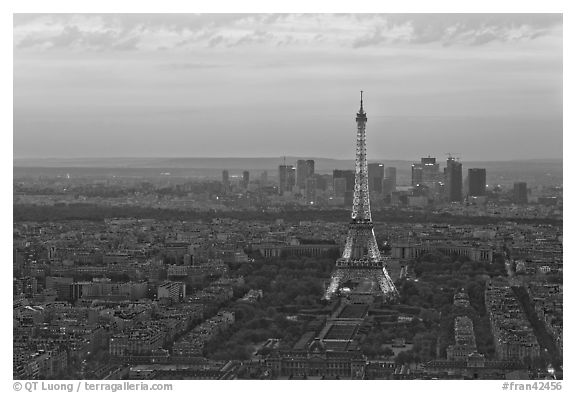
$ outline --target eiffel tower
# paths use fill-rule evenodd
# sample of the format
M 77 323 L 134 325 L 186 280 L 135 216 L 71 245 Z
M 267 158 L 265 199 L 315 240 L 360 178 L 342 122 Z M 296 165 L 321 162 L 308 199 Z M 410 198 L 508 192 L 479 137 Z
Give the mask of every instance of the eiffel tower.
M 329 300 L 335 294 L 341 285 L 348 281 L 370 280 L 373 284 L 370 293 L 382 295 L 386 301 L 392 301 L 397 298 L 398 293 L 386 270 L 376 242 L 371 215 L 368 184 L 368 169 L 366 153 L 366 127 L 367 117 L 363 107 L 363 92 L 361 91 L 360 109 L 356 116 L 357 128 L 356 158 L 355 165 L 355 182 L 352 212 L 345 247 L 341 258 L 336 261 L 336 268 L 332 275 L 330 283 L 323 298 Z

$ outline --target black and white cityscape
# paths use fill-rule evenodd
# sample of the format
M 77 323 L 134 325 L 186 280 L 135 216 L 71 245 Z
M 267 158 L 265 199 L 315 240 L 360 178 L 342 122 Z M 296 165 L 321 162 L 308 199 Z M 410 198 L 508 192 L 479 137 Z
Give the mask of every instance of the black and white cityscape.
M 563 380 L 562 14 L 14 14 L 13 294 L 13 378 L 17 380 Z

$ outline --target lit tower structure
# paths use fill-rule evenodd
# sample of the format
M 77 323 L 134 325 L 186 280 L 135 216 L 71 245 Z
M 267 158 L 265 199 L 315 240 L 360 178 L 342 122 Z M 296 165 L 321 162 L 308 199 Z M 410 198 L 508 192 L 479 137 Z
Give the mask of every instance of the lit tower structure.
M 368 168 L 366 152 L 366 127 L 367 117 L 363 107 L 363 98 L 361 93 L 361 105 L 356 117 L 357 127 L 357 134 L 355 172 L 355 181 L 351 219 L 345 246 L 342 256 L 336 262 L 336 268 L 332 275 L 330 283 L 323 298 L 329 300 L 336 292 L 340 285 L 348 281 L 369 280 L 378 285 L 376 289 L 372 286 L 372 292 L 381 294 L 389 301 L 397 299 L 398 293 L 386 270 L 376 242 L 371 215 L 368 182 Z

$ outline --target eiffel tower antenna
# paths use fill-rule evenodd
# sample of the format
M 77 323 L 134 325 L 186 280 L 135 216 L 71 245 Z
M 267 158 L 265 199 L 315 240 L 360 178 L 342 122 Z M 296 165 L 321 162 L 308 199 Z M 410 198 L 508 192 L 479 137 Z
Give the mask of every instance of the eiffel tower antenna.
M 332 275 L 330 283 L 323 298 L 329 300 L 334 296 L 342 284 L 350 280 L 370 280 L 373 284 L 368 293 L 374 295 L 383 295 L 387 301 L 394 301 L 399 296 L 395 286 L 388 274 L 376 242 L 371 215 L 368 182 L 368 169 L 366 151 L 366 129 L 367 117 L 363 107 L 363 91 L 361 91 L 360 109 L 356 116 L 357 129 L 355 185 L 354 190 L 352 212 L 345 247 L 341 258 L 336 261 L 336 268 Z

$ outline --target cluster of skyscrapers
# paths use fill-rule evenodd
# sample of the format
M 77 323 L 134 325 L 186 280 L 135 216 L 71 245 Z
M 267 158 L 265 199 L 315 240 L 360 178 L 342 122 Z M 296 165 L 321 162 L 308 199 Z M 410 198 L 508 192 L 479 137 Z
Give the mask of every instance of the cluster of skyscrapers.
M 462 163 L 455 157 L 449 155 L 443 172 L 440 171 L 440 166 L 435 157 L 423 157 L 420 162 L 414 163 L 411 168 L 412 173 L 411 184 L 420 194 L 426 194 L 440 199 L 444 199 L 449 202 L 461 202 L 464 196 L 463 189 L 463 184 Z M 486 195 L 486 168 L 469 168 L 468 173 L 466 195 L 473 197 L 480 197 Z
M 288 192 L 293 192 L 298 191 L 305 196 L 307 202 L 313 204 L 316 199 L 316 195 L 317 181 L 315 171 L 315 160 L 297 160 L 296 166 L 284 164 L 278 167 L 278 174 L 279 186 L 278 191 L 279 195 L 283 195 Z
M 382 163 L 368 163 L 368 181 L 371 200 L 390 202 L 406 194 L 415 201 L 422 199 L 421 204 L 436 202 L 461 202 L 470 198 L 480 200 L 487 195 L 487 176 L 485 168 L 467 168 L 467 177 L 463 172 L 463 165 L 456 156 L 448 155 L 445 168 L 441 168 L 435 157 L 422 157 L 420 161 L 411 164 L 410 192 L 397 185 L 397 167 L 387 167 Z M 331 173 L 317 173 L 314 159 L 298 159 L 296 165 L 284 163 L 278 166 L 278 182 L 273 193 L 281 197 L 295 198 L 309 204 L 316 204 L 329 196 L 342 205 L 348 205 L 352 203 L 355 184 L 355 170 L 335 169 Z M 250 191 L 264 187 L 270 188 L 267 171 L 262 171 L 256 180 L 251 179 L 249 170 L 244 170 L 241 176 L 236 175 L 236 179 L 234 189 Z M 515 182 L 510 199 L 517 204 L 528 204 L 528 190 L 526 182 Z M 232 184 L 228 169 L 221 172 L 223 189 L 227 193 L 232 190 Z
M 230 175 L 228 170 L 222 170 L 222 180 L 223 190 L 225 193 L 230 192 L 232 188 L 232 184 L 230 179 Z M 250 171 L 244 170 L 241 177 L 239 183 L 238 181 L 238 186 L 243 190 L 248 190 L 251 179 L 250 176 Z M 259 180 L 260 184 L 265 186 L 267 183 L 267 173 L 268 172 L 264 171 L 260 173 L 260 178 Z
M 426 195 L 443 199 L 448 202 L 460 202 L 466 197 L 485 197 L 487 192 L 486 172 L 486 168 L 468 168 L 467 178 L 463 183 L 462 163 L 455 157 L 449 155 L 443 172 L 440 171 L 440 167 L 435 157 L 423 157 L 420 162 L 413 163 L 411 169 L 411 184 L 415 191 L 420 195 Z M 513 186 L 513 192 L 512 201 L 518 204 L 524 204 L 528 203 L 528 191 L 526 182 L 516 182 Z
M 334 169 L 332 175 L 315 173 L 315 160 L 298 160 L 295 167 L 292 165 L 283 164 L 278 166 L 278 178 L 279 184 L 278 191 L 279 195 L 284 195 L 287 193 L 300 193 L 310 202 L 314 202 L 316 198 L 316 190 L 325 190 L 331 187 L 333 191 L 333 196 L 337 198 L 343 198 L 344 203 L 351 204 L 355 185 L 355 170 L 348 170 Z M 396 168 L 392 167 L 384 168 L 384 165 L 380 163 L 370 163 L 368 167 L 369 188 L 374 196 L 378 196 L 387 195 L 396 190 Z

